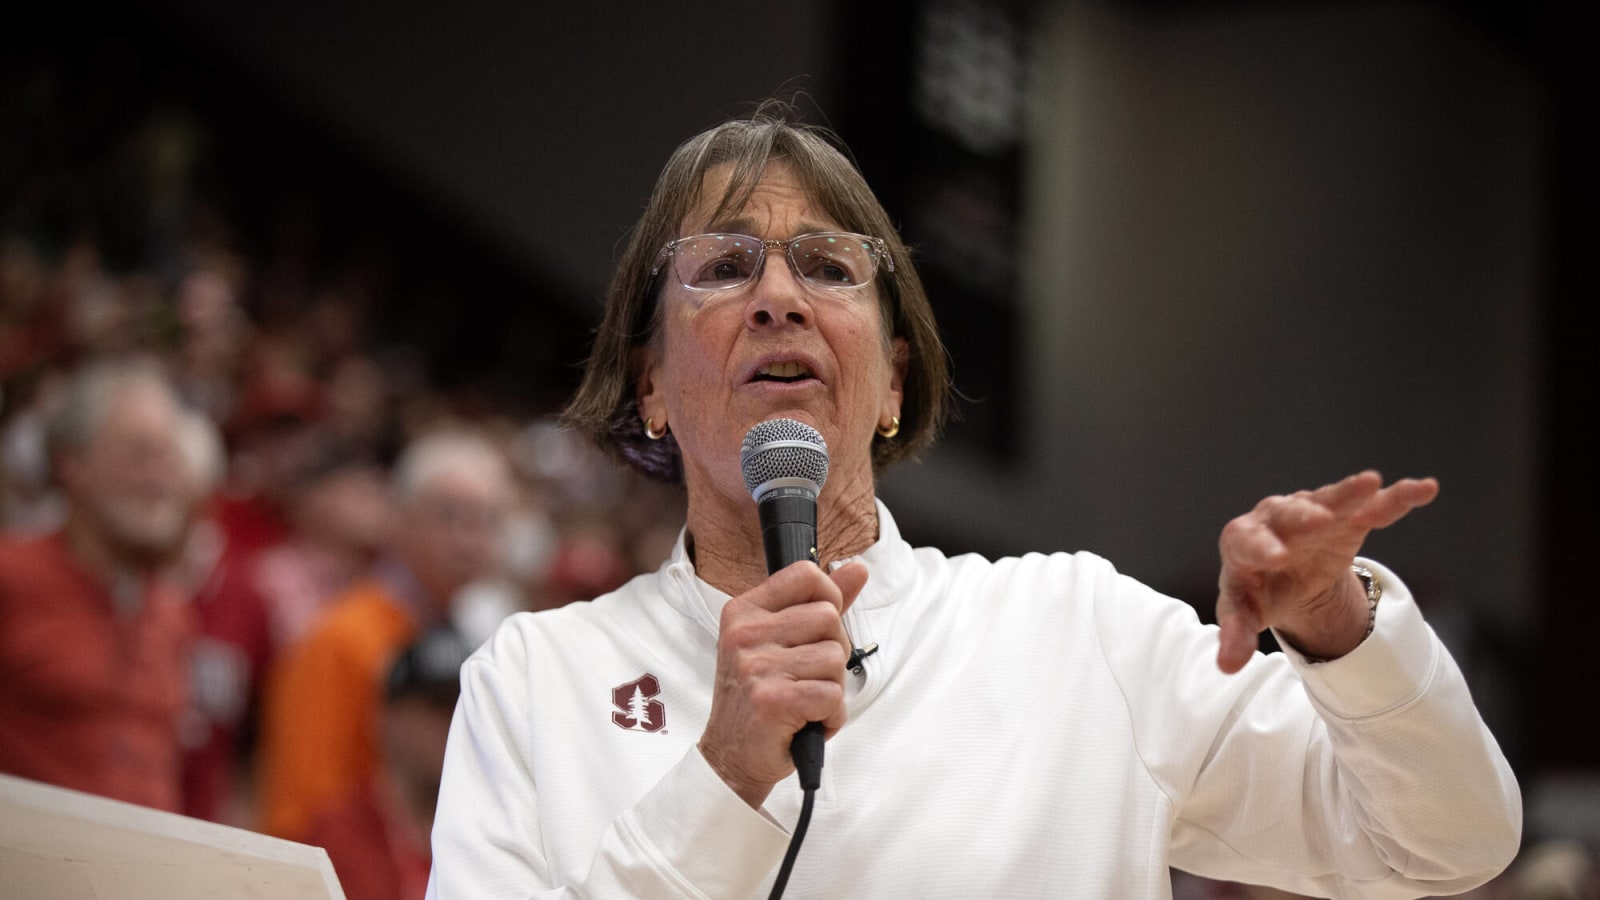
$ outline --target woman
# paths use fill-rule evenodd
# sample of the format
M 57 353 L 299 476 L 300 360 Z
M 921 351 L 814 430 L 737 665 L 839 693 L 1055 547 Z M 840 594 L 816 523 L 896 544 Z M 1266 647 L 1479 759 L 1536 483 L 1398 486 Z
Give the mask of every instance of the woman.
M 661 568 L 596 601 L 511 619 L 465 667 L 435 828 L 432 897 L 762 897 L 775 882 L 801 802 L 788 747 L 805 722 L 822 722 L 830 739 L 813 821 L 787 886 L 787 897 L 1169 897 L 1169 866 L 1323 895 L 1416 896 L 1464 890 L 1498 873 L 1515 853 L 1521 822 L 1516 783 L 1451 662 L 1393 573 L 1374 563 L 1351 569 L 1364 536 L 1434 498 L 1437 483 L 1360 474 L 1314 491 L 1267 499 L 1223 529 L 1218 629 L 1201 626 L 1189 606 L 1152 592 L 1087 552 L 991 561 L 908 547 L 874 492 L 874 471 L 930 444 L 946 411 L 944 354 L 908 253 L 860 175 L 822 133 L 793 124 L 770 106 L 689 140 L 669 160 L 614 278 L 602 327 L 568 421 L 641 470 L 685 486 L 688 521 L 675 553 Z M 740 442 L 753 424 L 781 416 L 813 426 L 828 444 L 831 470 L 818 501 L 818 566 L 800 562 L 767 577 L 754 504 L 739 469 Z M 1286 653 L 1254 655 L 1257 632 L 1272 626 Z

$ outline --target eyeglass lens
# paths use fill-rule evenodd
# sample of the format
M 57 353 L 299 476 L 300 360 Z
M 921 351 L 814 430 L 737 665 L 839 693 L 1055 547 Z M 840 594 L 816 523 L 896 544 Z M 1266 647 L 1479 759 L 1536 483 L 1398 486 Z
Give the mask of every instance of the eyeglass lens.
M 674 267 L 681 282 L 687 287 L 700 290 L 728 290 L 739 287 L 751 279 L 763 262 L 767 245 L 754 237 L 731 234 L 706 234 L 683 239 L 673 247 Z M 798 277 L 814 285 L 829 287 L 854 287 L 869 283 L 875 271 L 877 250 L 865 237 L 843 233 L 829 233 L 803 236 L 787 241 L 787 259 Z

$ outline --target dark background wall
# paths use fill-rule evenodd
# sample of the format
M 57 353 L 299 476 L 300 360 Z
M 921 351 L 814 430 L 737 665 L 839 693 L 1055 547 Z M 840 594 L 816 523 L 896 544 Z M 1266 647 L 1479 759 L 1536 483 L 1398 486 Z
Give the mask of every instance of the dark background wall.
M 679 140 L 765 95 L 801 90 L 845 139 L 923 257 L 951 342 L 966 416 L 927 461 L 892 472 L 882 488 L 911 536 L 961 550 L 1092 549 L 1207 612 L 1217 528 L 1264 494 L 1317 484 L 1363 466 L 1442 477 L 1441 501 L 1371 547 L 1413 581 L 1465 666 L 1545 821 L 1594 832 L 1597 758 L 1589 646 L 1598 626 L 1589 575 L 1597 494 L 1587 438 L 1595 202 L 1595 71 L 1569 9 L 1537 3 L 916 2 L 745 4 L 288 3 L 245 5 L 147 0 L 113 8 L 54 5 L 5 39 L 11 60 L 68 58 L 67 72 L 131 66 L 143 79 L 123 91 L 166 96 L 216 122 L 213 167 L 250 240 L 282 240 L 299 196 L 324 198 L 323 227 L 357 254 L 375 229 L 394 236 L 392 269 L 415 289 L 382 317 L 393 338 L 421 347 L 438 376 L 531 412 L 552 409 L 572 387 L 609 266 L 664 157 Z

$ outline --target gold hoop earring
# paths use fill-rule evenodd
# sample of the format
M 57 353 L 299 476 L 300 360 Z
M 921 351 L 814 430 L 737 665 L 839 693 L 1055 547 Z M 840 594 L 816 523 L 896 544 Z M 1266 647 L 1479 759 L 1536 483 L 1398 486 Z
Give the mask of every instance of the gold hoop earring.
M 878 435 L 886 439 L 892 439 L 899 433 L 900 427 L 900 419 L 896 416 L 891 416 L 891 424 L 886 428 L 880 425 L 877 430 Z
M 647 438 L 653 441 L 661 440 L 667 433 L 667 428 L 663 427 L 659 432 L 653 430 L 653 417 L 647 417 L 644 430 Z

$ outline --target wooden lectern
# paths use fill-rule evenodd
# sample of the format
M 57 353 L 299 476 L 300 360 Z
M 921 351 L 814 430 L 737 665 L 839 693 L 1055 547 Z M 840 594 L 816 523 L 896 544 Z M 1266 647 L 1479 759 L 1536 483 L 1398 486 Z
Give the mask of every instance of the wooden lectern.
M 345 900 L 325 850 L 261 834 L 0 774 L 0 898 L 22 900 L 217 900 Z

